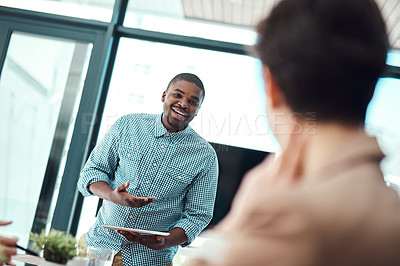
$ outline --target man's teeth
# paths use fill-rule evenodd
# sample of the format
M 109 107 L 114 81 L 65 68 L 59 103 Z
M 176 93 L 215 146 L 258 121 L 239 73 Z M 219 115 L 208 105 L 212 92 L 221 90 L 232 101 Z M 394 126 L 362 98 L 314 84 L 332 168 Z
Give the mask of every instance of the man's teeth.
M 177 113 L 182 116 L 186 116 L 184 117 L 188 116 L 184 113 L 179 111 L 174 108 L 172 109 Z

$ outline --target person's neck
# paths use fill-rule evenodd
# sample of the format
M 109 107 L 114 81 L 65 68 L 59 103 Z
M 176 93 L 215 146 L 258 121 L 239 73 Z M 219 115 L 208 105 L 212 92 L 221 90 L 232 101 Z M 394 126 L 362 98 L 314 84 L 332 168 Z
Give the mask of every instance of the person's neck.
M 162 115 L 161 120 L 161 122 L 166 130 L 170 133 L 174 133 L 186 129 L 187 126 L 181 129 L 173 127 L 174 126 L 169 125 L 164 116 L 165 115 Z
M 307 140 L 306 145 L 303 164 L 303 173 L 305 178 L 314 176 L 314 175 L 327 161 L 331 159 L 333 154 L 342 146 L 344 142 L 351 138 L 363 135 L 365 134 L 363 128 L 355 126 L 351 127 L 338 124 L 330 123 L 319 123 L 317 125 L 316 132 L 313 134 L 306 135 Z

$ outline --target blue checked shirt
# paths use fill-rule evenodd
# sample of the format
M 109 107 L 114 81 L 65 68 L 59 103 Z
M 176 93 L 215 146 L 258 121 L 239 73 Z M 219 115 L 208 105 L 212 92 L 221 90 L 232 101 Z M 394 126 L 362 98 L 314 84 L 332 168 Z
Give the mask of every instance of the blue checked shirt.
M 199 233 L 205 228 L 212 218 L 218 178 L 218 163 L 216 154 L 213 148 L 189 126 L 184 130 L 172 133 L 168 132 L 162 124 L 160 115 L 140 114 L 131 114 L 122 117 L 111 127 L 105 136 L 95 147 L 81 173 L 78 183 L 78 189 L 85 197 L 93 194 L 87 189 L 90 184 L 99 181 L 106 181 L 113 189 L 129 180 L 131 184 L 127 189 L 130 194 L 140 197 L 156 196 L 156 201 L 140 208 L 134 208 L 118 205 L 108 201 L 104 201 L 96 221 L 86 235 L 86 245 L 111 248 L 118 252 L 121 249 L 124 265 L 141 265 L 145 266 L 166 265 L 171 262 L 178 249 L 177 246 L 162 250 L 153 250 L 137 243 L 128 241 L 114 230 L 104 228 L 100 225 L 107 225 L 159 231 L 168 231 L 176 227 L 183 228 L 189 241 L 182 246 L 190 244 Z

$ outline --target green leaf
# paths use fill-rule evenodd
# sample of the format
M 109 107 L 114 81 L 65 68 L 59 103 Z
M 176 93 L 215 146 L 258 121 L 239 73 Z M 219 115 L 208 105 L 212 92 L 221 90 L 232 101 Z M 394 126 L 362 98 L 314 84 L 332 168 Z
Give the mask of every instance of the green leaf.
M 73 257 L 77 255 L 77 242 L 74 236 L 65 234 L 64 232 L 52 229 L 46 237 L 45 230 L 42 230 L 40 234 L 34 233 L 29 234 L 34 246 L 43 251 L 43 257 L 48 261 L 57 263 L 66 264 L 68 260 L 72 259 Z

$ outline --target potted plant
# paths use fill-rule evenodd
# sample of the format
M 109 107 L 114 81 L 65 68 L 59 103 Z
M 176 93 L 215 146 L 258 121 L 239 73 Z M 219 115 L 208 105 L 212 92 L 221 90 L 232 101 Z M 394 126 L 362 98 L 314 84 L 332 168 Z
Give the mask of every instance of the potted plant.
M 69 234 L 65 234 L 64 232 L 52 229 L 46 237 L 46 235 L 43 229 L 40 234 L 35 233 L 31 233 L 30 238 L 35 246 L 39 249 L 43 251 L 43 255 L 45 262 L 41 265 L 55 265 L 60 264 L 64 265 L 75 256 L 77 255 L 77 242 L 74 236 Z

